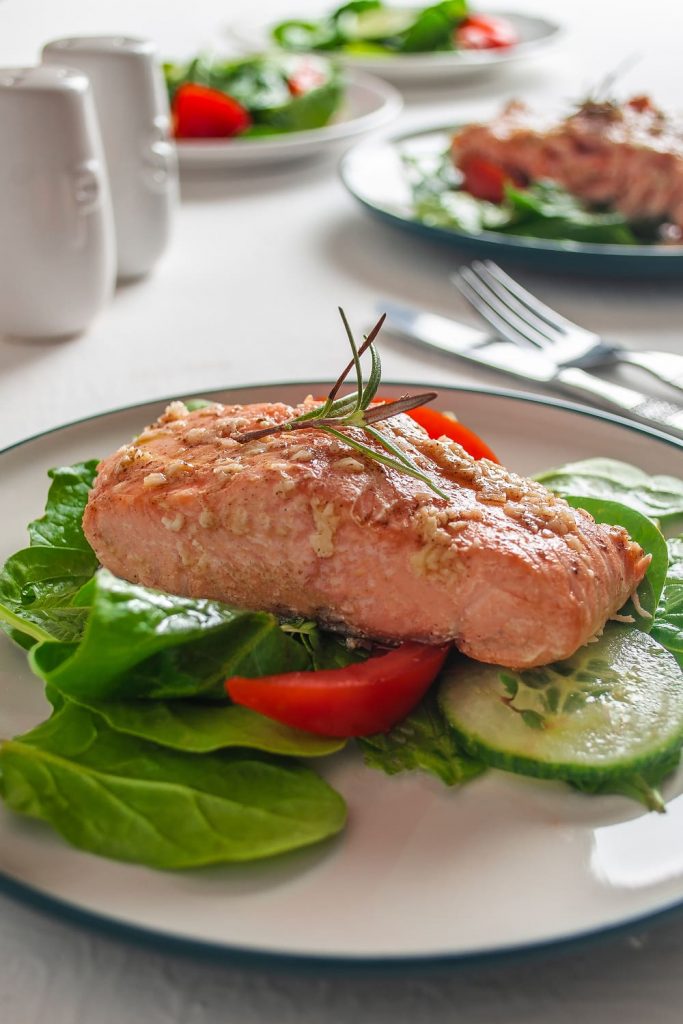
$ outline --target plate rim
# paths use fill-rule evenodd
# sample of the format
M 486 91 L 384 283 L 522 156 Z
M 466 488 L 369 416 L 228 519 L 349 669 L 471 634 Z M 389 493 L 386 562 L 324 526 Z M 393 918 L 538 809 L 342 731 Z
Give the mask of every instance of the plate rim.
M 294 967 L 306 969 L 385 970 L 494 963 L 516 957 L 573 948 L 588 942 L 596 943 L 624 933 L 637 924 L 654 922 L 683 911 L 683 893 L 654 910 L 637 912 L 605 926 L 583 928 L 555 938 L 510 943 L 493 949 L 475 948 L 465 951 L 383 954 L 324 954 L 289 952 L 274 948 L 242 946 L 224 942 L 190 937 L 119 919 L 103 912 L 86 908 L 16 878 L 0 867 L 0 893 L 60 920 L 81 925 L 99 934 L 131 942 L 142 947 L 195 957 L 206 957 L 247 966 L 258 965 L 283 969 Z M 506 399 L 583 416 L 623 428 L 683 451 L 683 441 L 663 432 L 615 414 L 556 397 L 499 387 L 439 383 L 430 385 L 437 390 Z M 117 406 L 45 429 L 0 448 L 0 459 L 28 445 L 72 428 L 177 399 L 177 394 Z M 182 395 L 186 399 L 259 389 L 282 389 L 292 387 L 315 387 L 328 384 L 329 380 L 291 379 L 286 381 L 257 382 L 195 391 Z M 428 381 L 385 380 L 387 386 L 406 388 Z
M 383 206 L 376 205 L 366 197 L 358 193 L 348 180 L 348 168 L 352 161 L 364 156 L 361 150 L 392 149 L 399 143 L 438 133 L 448 134 L 453 132 L 455 125 L 437 122 L 431 125 L 394 132 L 356 143 L 341 158 L 338 165 L 338 176 L 349 194 L 367 210 L 395 224 L 428 234 L 433 237 L 457 243 L 474 244 L 482 242 L 488 245 L 536 255 L 550 254 L 573 257 L 607 257 L 627 263 L 632 260 L 646 257 L 650 259 L 683 262 L 683 243 L 673 246 L 653 244 L 626 245 L 614 243 L 581 242 L 573 240 L 556 240 L 505 234 L 485 229 L 477 234 L 464 231 L 427 224 L 423 221 L 406 217 Z

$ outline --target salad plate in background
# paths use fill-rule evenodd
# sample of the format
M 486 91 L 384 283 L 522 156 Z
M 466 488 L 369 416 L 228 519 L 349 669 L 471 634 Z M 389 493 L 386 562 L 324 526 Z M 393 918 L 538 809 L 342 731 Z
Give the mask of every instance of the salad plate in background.
M 263 54 L 242 58 L 200 55 L 186 61 L 164 65 L 176 145 L 181 166 L 187 168 L 234 167 L 281 161 L 321 153 L 340 146 L 372 130 L 387 126 L 403 108 L 399 92 L 381 80 L 359 72 L 346 72 L 327 59 L 312 55 Z
M 321 17 L 307 17 L 293 5 L 291 18 L 266 26 L 234 24 L 227 27 L 226 35 L 247 47 L 277 47 L 289 52 L 317 52 L 336 57 L 346 66 L 377 74 L 401 85 L 416 81 L 445 80 L 478 73 L 490 74 L 510 63 L 531 59 L 543 53 L 561 37 L 561 26 L 552 19 L 514 11 L 472 11 L 471 6 L 458 0 L 428 5 L 385 4 L 375 0 L 362 0 L 340 6 Z
M 350 816 L 346 832 L 317 846 L 263 862 L 175 874 L 97 858 L 69 847 L 42 825 L 0 810 L 0 872 L 4 889 L 56 912 L 94 924 L 192 948 L 348 963 L 424 961 L 499 953 L 565 941 L 621 926 L 683 903 L 683 810 L 680 772 L 666 782 L 667 815 L 654 815 L 620 797 L 580 795 L 558 785 L 491 771 L 461 788 L 450 789 L 428 775 L 409 772 L 391 778 L 369 769 L 349 750 L 320 759 L 315 769 L 346 799 Z M 436 402 L 483 435 L 507 466 L 526 475 L 599 454 L 646 468 L 649 474 L 680 473 L 682 444 L 639 426 L 562 402 L 502 392 L 441 387 Z M 72 464 L 113 450 L 164 410 L 159 402 L 106 414 L 37 437 L 0 454 L 3 486 L 13 496 L 1 543 L 4 556 L 24 545 L 25 524 L 39 514 L 45 502 L 45 473 L 51 466 Z M 47 712 L 41 684 L 27 669 L 24 652 L 4 641 L 0 646 L 3 737 L 32 728 Z M 244 403 L 283 400 L 294 404 L 324 387 L 318 382 L 234 389 L 209 396 L 216 401 Z M 405 394 L 405 385 L 383 385 L 386 398 Z
M 511 190 L 512 197 L 499 218 L 507 224 L 499 230 L 482 219 L 478 201 L 461 190 L 448 156 L 455 126 L 437 125 L 420 130 L 384 136 L 353 147 L 343 158 L 340 167 L 341 180 L 354 198 L 371 214 L 408 232 L 498 260 L 514 260 L 550 270 L 567 270 L 590 273 L 679 276 L 683 271 L 683 245 L 661 244 L 631 235 L 629 225 L 611 222 L 609 217 L 594 217 L 587 228 L 585 213 L 569 194 L 540 182 L 527 193 Z M 549 237 L 533 236 L 538 211 L 552 212 L 554 234 Z M 568 232 L 581 225 L 575 238 L 558 237 L 557 223 L 564 218 Z M 458 201 L 457 209 L 443 200 L 455 196 Z

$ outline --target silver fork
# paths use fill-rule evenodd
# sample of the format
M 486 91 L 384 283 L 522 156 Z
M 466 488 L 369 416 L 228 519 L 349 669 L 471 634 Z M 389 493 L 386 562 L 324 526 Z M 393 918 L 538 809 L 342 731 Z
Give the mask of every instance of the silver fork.
M 452 279 L 464 296 L 491 325 L 501 337 L 518 344 L 535 346 L 544 350 L 559 367 L 575 367 L 586 369 L 622 363 L 637 366 L 670 387 L 683 391 L 683 355 L 662 351 L 634 351 L 604 340 L 599 335 L 583 328 L 562 316 L 542 302 L 507 274 L 495 262 L 488 261 L 474 261 L 469 267 L 463 267 Z

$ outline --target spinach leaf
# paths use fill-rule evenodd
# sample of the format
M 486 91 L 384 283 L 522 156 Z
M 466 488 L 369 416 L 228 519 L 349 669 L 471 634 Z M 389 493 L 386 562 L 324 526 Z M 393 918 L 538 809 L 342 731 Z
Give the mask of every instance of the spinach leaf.
M 636 467 L 620 461 L 604 458 L 591 458 L 542 472 L 534 477 L 556 494 L 565 497 L 569 495 L 599 498 L 618 501 L 658 522 L 664 534 L 683 525 L 683 481 L 674 477 L 661 475 L 652 476 Z
M 579 241 L 618 244 L 636 244 L 637 240 L 627 221 L 620 213 L 589 210 L 581 201 L 556 184 L 546 181 L 539 181 L 524 190 L 506 186 L 503 207 L 509 210 L 509 223 L 501 228 L 506 233 L 553 239 L 569 239 Z
M 653 637 L 673 654 L 683 669 L 683 536 L 668 541 L 669 559 L 669 566 L 652 632 Z
M 336 22 L 345 15 L 352 14 L 359 14 L 369 10 L 378 10 L 386 6 L 379 0 L 351 0 L 336 9 L 330 16 L 331 21 Z
M 254 115 L 255 128 L 267 127 L 272 133 L 308 130 L 326 125 L 339 106 L 343 96 L 343 86 L 341 81 L 336 75 L 326 83 L 302 95 L 273 106 L 265 107 Z
M 89 492 L 95 479 L 98 461 L 92 460 L 71 466 L 52 469 L 47 474 L 53 480 L 48 492 L 45 513 L 41 518 L 30 523 L 28 528 L 31 546 L 38 545 L 44 546 L 76 549 L 93 553 L 82 530 L 82 518 Z
M 661 532 L 651 519 L 639 512 L 619 502 L 600 498 L 591 498 L 583 496 L 565 495 L 565 499 L 572 507 L 584 509 L 592 515 L 596 522 L 624 527 L 632 539 L 636 541 L 652 559 L 645 578 L 650 587 L 639 587 L 639 598 L 644 609 L 654 617 L 667 573 L 668 559 L 667 544 Z M 652 626 L 652 621 L 644 622 L 641 616 L 638 627 Z
M 0 572 L 0 626 L 20 645 L 27 648 L 38 640 L 73 640 L 80 636 L 86 616 L 85 610 L 71 608 L 72 598 L 95 572 L 97 560 L 83 533 L 82 518 L 89 491 L 96 475 L 97 460 L 49 470 L 51 481 L 44 515 L 28 525 L 31 546 L 18 552 L 9 558 Z
M 81 643 L 40 643 L 29 655 L 33 669 L 44 680 L 75 700 L 166 699 L 197 697 L 226 701 L 223 680 L 232 675 L 253 677 L 314 668 L 314 659 L 306 645 L 301 643 L 269 613 L 244 611 L 210 600 L 179 597 L 120 580 L 103 569 L 78 593 L 73 604 L 90 608 Z M 358 660 L 359 655 L 336 642 L 314 641 L 319 667 L 337 667 Z
M 309 21 L 290 19 L 274 26 L 270 33 L 274 42 L 283 49 L 292 52 L 324 51 L 338 49 L 343 45 L 343 38 L 339 33 L 333 20 L 327 19 L 316 21 Z
M 418 13 L 412 25 L 402 36 L 397 48 L 399 52 L 408 53 L 427 52 L 453 49 L 453 30 L 467 15 L 468 5 L 466 0 L 442 0 L 444 1 L 425 8 Z
M 82 642 L 65 644 L 42 643 L 31 651 L 31 664 L 37 674 L 69 696 L 102 699 L 176 698 L 200 695 L 224 699 L 223 680 L 230 675 L 255 676 L 309 668 L 309 660 L 304 647 L 281 630 L 275 615 L 237 610 L 216 601 L 179 597 L 123 581 L 103 569 L 81 590 L 74 603 L 91 607 Z
M 449 727 L 434 697 L 429 696 L 406 718 L 386 733 L 362 738 L 357 741 L 363 753 L 365 764 L 391 775 L 404 771 L 419 770 L 432 774 L 449 786 L 462 784 L 479 775 L 485 770 L 486 766 L 462 750 L 453 731 Z
M 1 786 L 3 798 L 12 810 L 48 822 L 73 845 L 99 855 L 159 868 L 174 869 L 266 857 L 319 841 L 337 832 L 344 826 L 345 808 L 342 798 L 311 770 L 303 766 L 249 753 L 222 752 L 197 756 L 167 749 L 109 729 L 103 718 L 68 701 L 49 720 L 27 734 L 4 743 L 0 749 Z
M 310 733 L 288 727 L 244 707 L 200 703 L 188 700 L 126 701 L 98 701 L 84 697 L 75 702 L 97 716 L 101 716 L 109 727 L 117 731 L 188 753 L 207 753 L 231 747 L 249 748 L 272 754 L 300 757 L 318 757 L 337 752 L 345 746 L 345 740 L 319 737 Z M 49 695 L 58 707 L 64 702 L 52 689 Z
M 9 558 L 0 572 L 0 624 L 15 641 L 28 648 L 36 641 L 75 641 L 82 633 L 87 615 L 87 608 L 71 606 L 72 599 L 92 576 L 97 565 L 92 552 L 66 548 L 53 548 L 36 546 L 19 551 Z

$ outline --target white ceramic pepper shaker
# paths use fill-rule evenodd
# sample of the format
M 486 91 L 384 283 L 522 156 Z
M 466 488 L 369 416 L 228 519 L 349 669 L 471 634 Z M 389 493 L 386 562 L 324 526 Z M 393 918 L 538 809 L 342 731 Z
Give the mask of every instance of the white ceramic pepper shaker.
M 0 68 L 0 228 L 3 236 L 0 251 L 0 333 L 21 337 L 60 337 L 78 333 L 86 328 L 112 294 L 115 278 L 114 230 L 106 170 L 93 98 L 87 77 L 79 71 L 56 67 Z
M 137 278 L 149 272 L 167 247 L 178 190 L 178 177 L 175 147 L 171 140 L 168 100 L 155 47 L 150 41 L 120 36 L 94 36 L 59 39 L 48 43 L 43 50 L 43 62 L 75 67 L 86 73 L 91 80 L 106 156 L 114 211 L 119 279 Z

